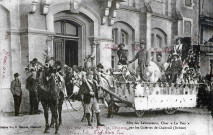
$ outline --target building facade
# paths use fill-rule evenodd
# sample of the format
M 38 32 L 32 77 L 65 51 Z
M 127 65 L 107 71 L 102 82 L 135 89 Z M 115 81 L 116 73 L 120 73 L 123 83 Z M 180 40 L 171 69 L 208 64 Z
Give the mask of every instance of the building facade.
M 201 7 L 200 14 L 200 43 L 202 47 L 201 48 L 201 55 L 200 59 L 201 63 L 200 62 L 201 67 L 201 71 L 203 71 L 203 75 L 210 74 L 210 64 L 213 64 L 213 53 L 212 55 L 213 50 L 212 47 L 213 43 L 209 43 L 208 41 L 213 37 L 213 10 L 212 5 L 213 7 L 213 1 L 211 0 L 205 0 L 200 3 Z
M 152 60 L 156 62 L 160 65 L 166 61 L 168 54 L 165 50 L 170 48 L 174 43 L 175 37 L 184 33 L 189 35 L 195 40 L 198 34 L 198 0 L 109 0 L 0 0 L 0 14 L 3 18 L 0 20 L 1 42 L 0 65 L 1 69 L 0 92 L 2 96 L 1 111 L 6 112 L 13 111 L 13 102 L 12 95 L 10 91 L 10 83 L 13 78 L 13 74 L 17 72 L 21 74 L 20 78 L 22 82 L 23 94 L 23 98 L 21 108 L 22 111 L 29 111 L 29 94 L 25 87 L 26 73 L 25 68 L 33 58 L 37 58 L 42 63 L 44 63 L 44 56 L 45 50 L 56 59 L 69 66 L 77 65 L 80 66 L 84 64 L 84 58 L 88 55 L 92 55 L 96 56 L 92 64 L 102 63 L 106 69 L 113 68 L 117 69 L 117 63 L 118 59 L 116 54 L 117 46 L 120 42 L 126 44 L 125 48 L 128 52 L 128 60 L 132 59 L 139 48 L 137 46 L 143 39 L 146 43 L 146 47 L 152 57 Z M 161 61 L 157 61 L 157 57 L 159 53 L 162 55 Z M 138 67 L 136 62 L 129 66 L 132 68 Z

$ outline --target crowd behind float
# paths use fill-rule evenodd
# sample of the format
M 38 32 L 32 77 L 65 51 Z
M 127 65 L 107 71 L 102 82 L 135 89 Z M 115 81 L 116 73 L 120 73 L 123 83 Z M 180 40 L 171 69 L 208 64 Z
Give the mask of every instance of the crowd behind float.
M 98 92 L 102 87 L 104 87 L 101 81 L 104 78 L 109 85 L 111 81 L 107 79 L 106 76 L 110 76 L 115 79 L 113 81 L 119 83 L 119 79 L 115 78 L 115 72 L 119 72 L 123 75 L 124 79 L 124 83 L 140 83 L 146 85 L 158 86 L 163 87 L 193 87 L 193 85 L 199 85 L 198 98 L 198 106 L 204 105 L 208 105 L 208 98 L 205 93 L 206 89 L 210 89 L 211 83 L 208 75 L 205 77 L 202 76 L 199 71 L 199 63 L 198 58 L 196 52 L 194 52 L 192 47 L 188 48 L 187 55 L 183 54 L 182 47 L 181 38 L 178 38 L 176 44 L 166 53 L 169 53 L 168 57 L 165 63 L 160 67 L 155 64 L 146 49 L 146 44 L 143 40 L 139 45 L 140 48 L 133 59 L 129 60 L 127 53 L 125 49 L 125 44 L 121 43 L 118 46 L 117 55 L 119 60 L 117 65 L 118 69 L 105 69 L 101 63 L 93 66 L 88 66 L 91 61 L 93 60 L 94 56 L 88 55 L 84 60 L 84 66 L 80 66 L 74 65 L 70 67 L 66 65 L 63 65 L 61 61 L 56 61 L 53 57 L 49 57 L 47 53 L 45 56 L 45 64 L 40 63 L 35 57 L 26 67 L 26 72 L 27 78 L 26 83 L 26 87 L 29 91 L 30 99 L 30 114 L 37 114 L 41 112 L 38 108 L 39 102 L 40 101 L 38 91 L 38 87 L 45 89 L 47 87 L 45 83 L 43 84 L 38 83 L 39 75 L 38 73 L 44 70 L 48 71 L 49 75 L 46 74 L 45 78 L 46 82 L 53 76 L 58 87 L 63 94 L 64 98 L 72 98 L 72 100 L 82 100 L 85 104 L 84 108 L 85 110 L 85 115 L 87 119 L 89 127 L 91 124 L 91 112 L 93 108 L 96 114 L 98 126 L 103 126 L 100 121 L 100 111 L 99 107 L 98 102 L 100 102 Z M 19 73 L 15 73 L 14 76 L 15 79 L 11 82 L 11 91 L 13 95 L 14 99 L 15 107 L 15 115 L 18 116 L 22 97 L 21 84 L 18 78 Z M 136 60 L 138 60 L 138 66 L 135 71 L 129 68 L 129 65 Z M 162 91 L 161 94 L 172 94 L 168 91 Z M 162 55 L 160 52 L 157 57 L 161 59 Z M 104 99 L 101 100 L 105 103 Z M 178 89 L 176 90 L 181 93 Z

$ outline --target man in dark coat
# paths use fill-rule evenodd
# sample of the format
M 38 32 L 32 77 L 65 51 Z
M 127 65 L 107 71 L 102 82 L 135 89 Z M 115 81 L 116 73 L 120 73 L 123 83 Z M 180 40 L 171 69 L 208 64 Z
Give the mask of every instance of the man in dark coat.
M 177 53 L 173 53 L 172 56 L 171 64 L 169 68 L 167 70 L 168 75 L 167 78 L 168 76 L 167 80 L 170 82 L 168 83 L 176 83 L 177 79 L 177 78 L 180 74 L 182 70 L 182 63 L 178 54 Z
M 149 64 L 149 54 L 147 50 L 145 50 L 145 43 L 143 40 L 140 44 L 140 49 L 132 60 L 127 63 L 129 64 L 133 62 L 137 59 L 138 59 L 137 75 L 141 76 L 140 77 L 143 81 L 147 81 L 148 79 L 146 74 L 147 68 Z
M 127 51 L 123 49 L 125 46 L 125 44 L 121 43 L 118 45 L 119 49 L 117 52 L 118 58 L 119 58 L 118 65 L 127 65 Z
M 32 74 L 27 78 L 26 83 L 26 89 L 30 90 L 29 91 L 30 108 L 30 114 L 39 114 L 40 112 L 40 110 L 38 110 L 39 102 L 38 95 L 37 91 L 36 86 L 37 83 L 35 79 L 32 78 Z
M 19 114 L 19 109 L 21 104 L 22 96 L 21 83 L 18 77 L 20 75 L 17 73 L 15 73 L 14 76 L 15 79 L 11 82 L 11 88 L 10 88 L 13 95 L 14 100 L 14 104 L 15 116 L 18 116 Z
M 99 97 L 98 99 L 98 89 L 97 87 L 98 83 L 94 80 L 93 79 L 93 73 L 92 71 L 88 71 L 87 76 L 87 77 L 83 79 L 83 81 L 80 91 L 80 93 L 84 95 L 83 101 L 85 105 L 85 109 L 86 117 L 88 122 L 88 126 L 92 126 L 91 122 L 91 118 L 90 118 L 92 111 L 90 110 L 94 109 L 95 114 L 96 112 L 97 126 L 104 126 L 104 125 L 100 123 L 100 111 L 98 101 Z

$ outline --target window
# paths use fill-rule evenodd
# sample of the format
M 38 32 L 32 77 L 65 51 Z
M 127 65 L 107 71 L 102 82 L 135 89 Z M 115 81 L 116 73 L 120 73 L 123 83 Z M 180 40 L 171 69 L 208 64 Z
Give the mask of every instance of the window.
M 192 7 L 192 0 L 185 0 L 185 6 Z
M 62 34 L 62 31 L 61 22 L 55 22 L 54 25 L 56 35 L 57 34 Z
M 128 43 L 128 35 L 125 31 L 121 30 L 121 43 L 124 43 L 126 46 Z
M 157 47 L 162 48 L 162 38 L 158 35 L 156 35 L 156 43 Z
M 59 35 L 76 36 L 78 35 L 78 30 L 77 26 L 67 21 L 56 21 L 58 22 L 54 22 L 55 33 Z
M 113 29 L 112 32 L 112 36 L 113 42 L 117 44 L 118 43 L 117 40 L 117 29 Z
M 155 52 L 151 52 L 151 57 L 152 59 L 150 60 L 154 60 L 154 58 Z
M 184 21 L 184 33 L 189 34 L 191 34 L 191 30 L 192 32 L 191 27 L 192 27 L 191 24 L 192 26 L 191 21 Z
M 73 25 L 68 23 L 65 23 L 65 34 L 68 35 L 75 35 L 73 36 L 77 35 L 77 30 L 76 26 Z
M 115 56 L 111 56 L 111 65 L 114 70 L 115 67 Z
M 154 47 L 154 34 L 151 35 L 151 41 L 152 39 L 151 43 L 152 41 L 151 47 Z

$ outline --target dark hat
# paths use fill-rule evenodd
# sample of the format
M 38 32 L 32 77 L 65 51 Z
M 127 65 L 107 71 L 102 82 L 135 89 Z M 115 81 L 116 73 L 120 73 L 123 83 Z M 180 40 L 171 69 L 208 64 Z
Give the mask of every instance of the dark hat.
M 34 57 L 33 62 L 37 62 L 38 61 L 36 57 L 35 59 Z
M 120 49 L 121 46 L 125 47 L 125 44 L 124 43 L 120 43 L 118 46 Z
M 105 67 L 100 63 L 95 67 L 103 69 Z
M 89 71 L 88 70 L 87 75 L 93 75 L 95 73 L 93 71 Z
M 145 45 L 145 41 L 143 39 L 140 43 L 141 46 L 141 44 Z
M 15 72 L 14 77 L 18 77 L 19 75 L 20 74 L 16 73 Z

